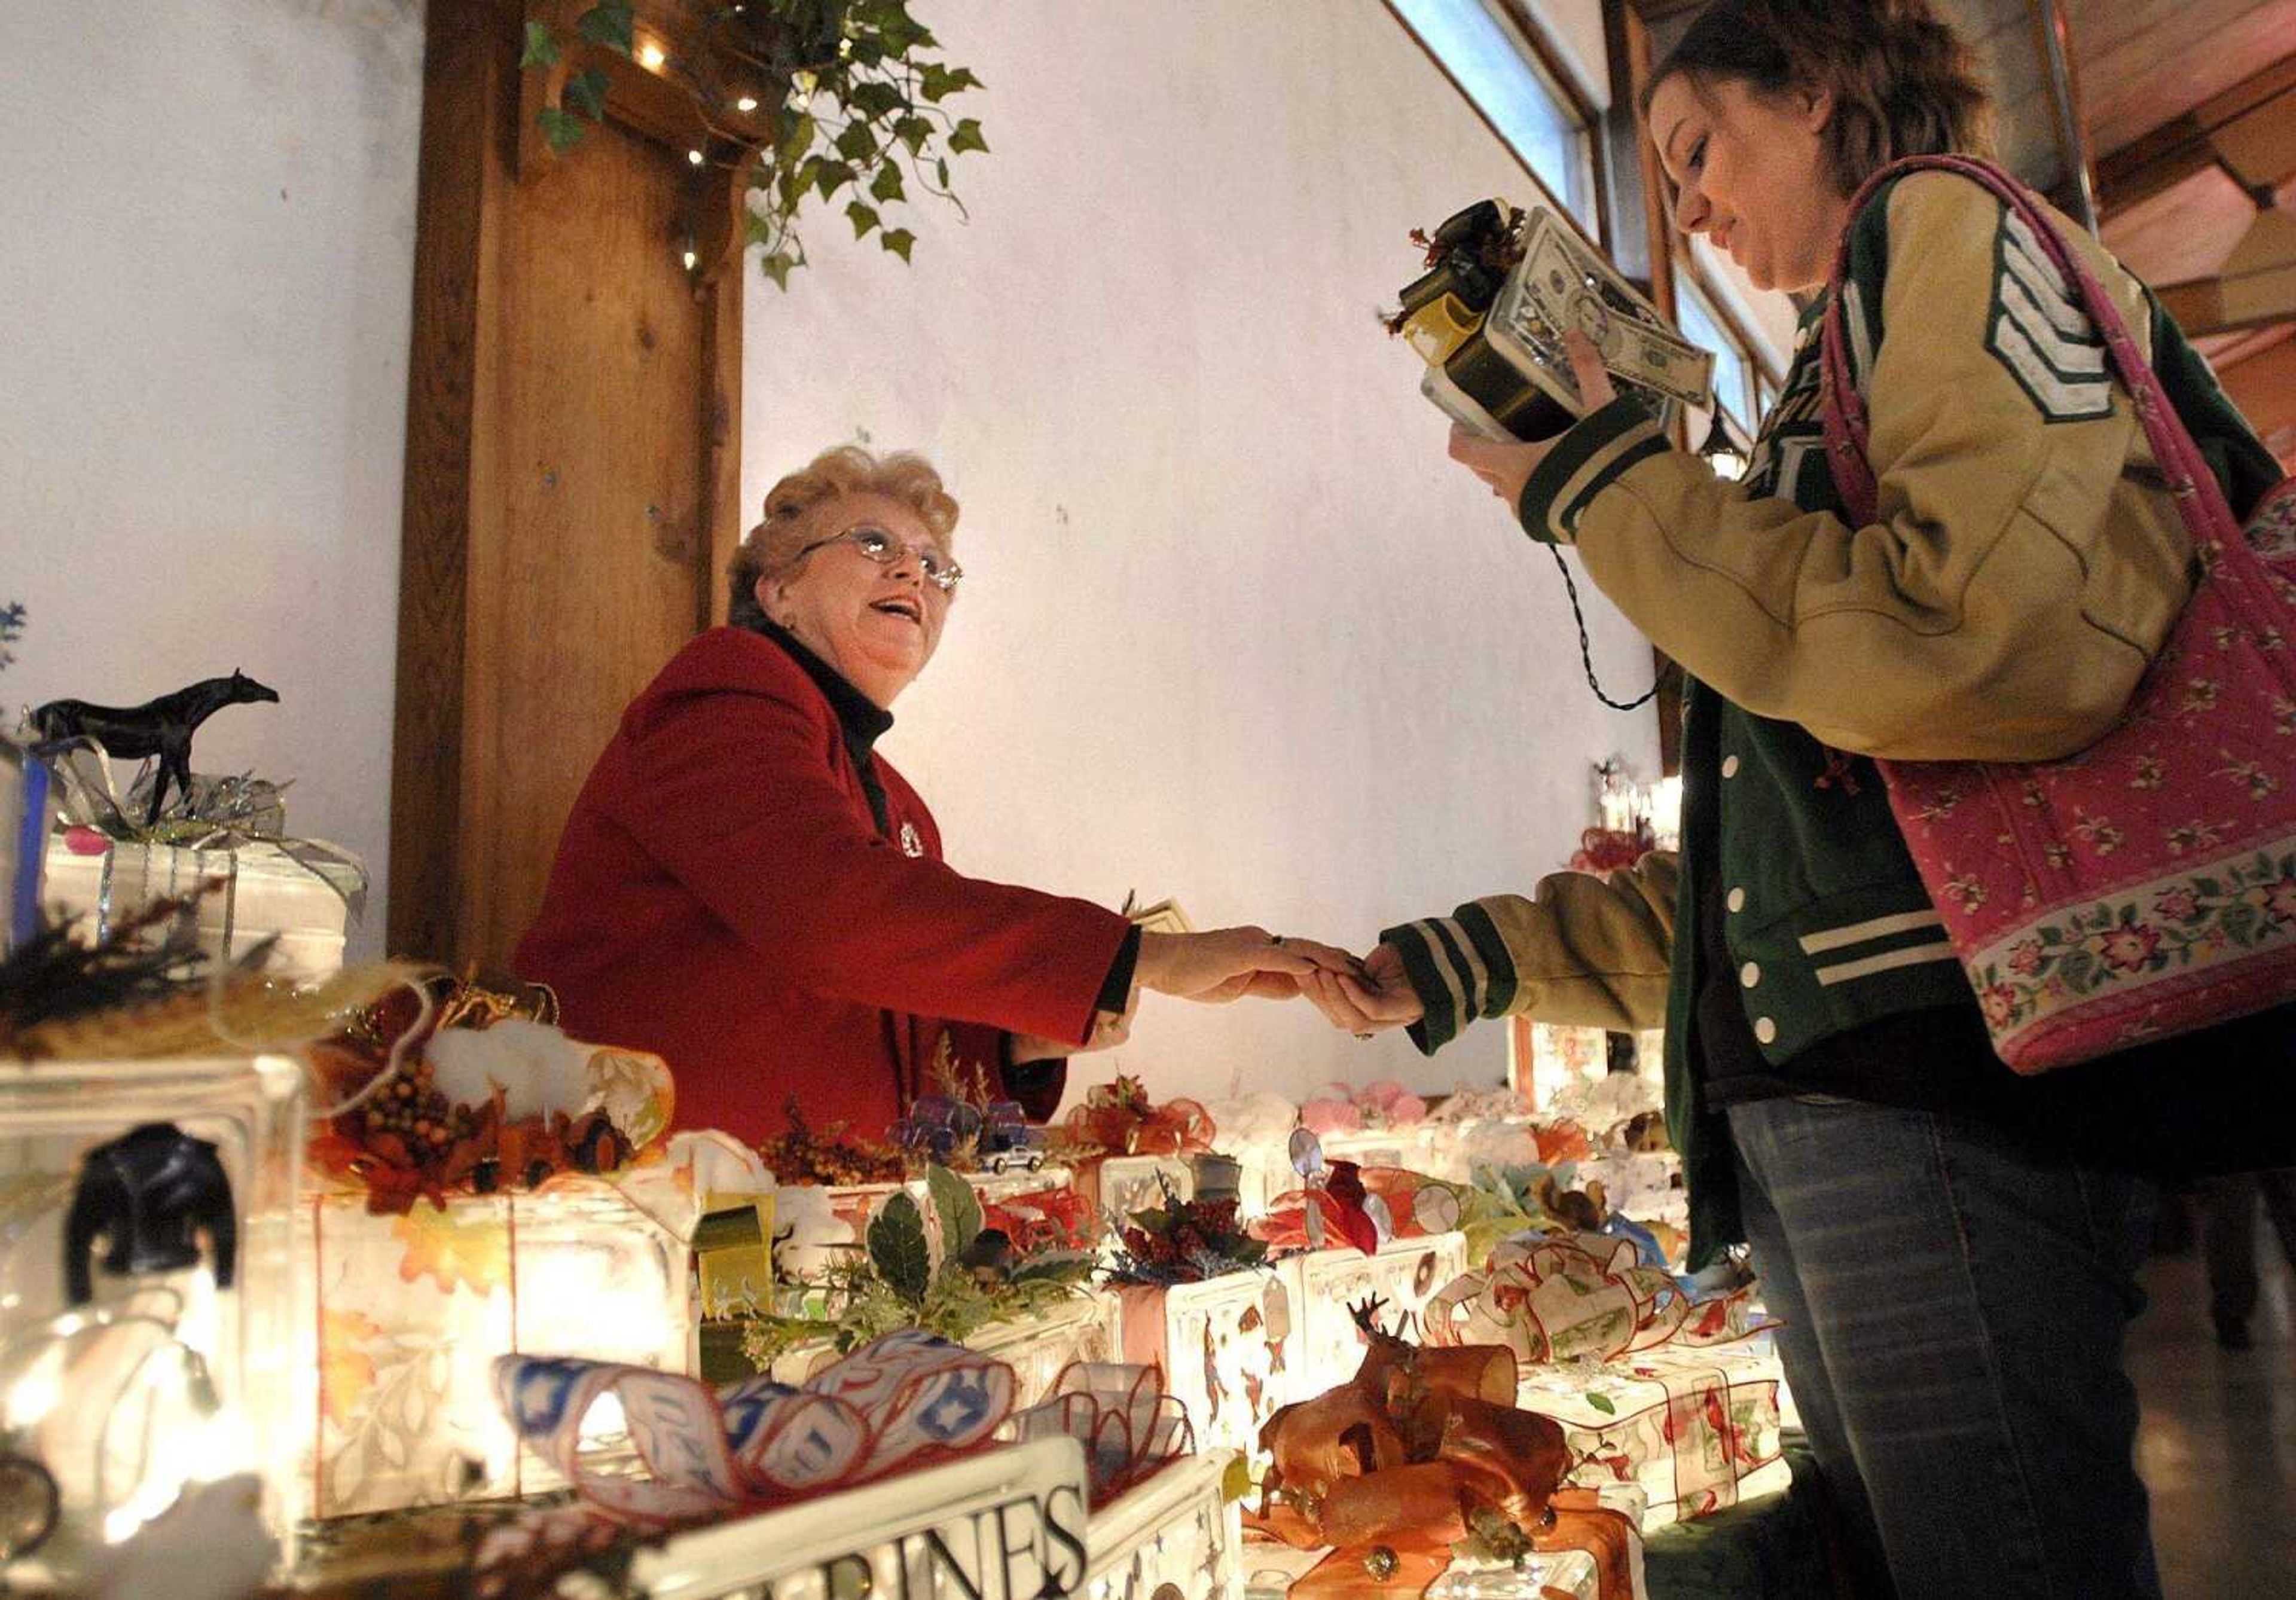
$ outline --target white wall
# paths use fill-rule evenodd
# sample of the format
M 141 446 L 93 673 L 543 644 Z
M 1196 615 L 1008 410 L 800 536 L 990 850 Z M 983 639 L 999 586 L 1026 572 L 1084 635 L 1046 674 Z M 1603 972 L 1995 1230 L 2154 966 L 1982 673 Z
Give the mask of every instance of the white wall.
M 377 883 L 354 954 L 380 950 L 384 915 L 393 669 L 422 29 L 421 0 L 10 0 L 0 11 L 0 276 L 10 305 L 0 358 L 0 598 L 26 603 L 29 628 L 0 685 L 6 711 L 60 696 L 129 703 L 237 667 L 281 691 L 283 703 L 227 709 L 198 736 L 198 767 L 290 779 L 289 825 L 361 851 Z
M 1530 882 L 1565 860 L 1591 814 L 1589 766 L 1613 750 L 1653 772 L 1655 716 L 1605 711 L 1582 683 L 1575 630 L 1553 562 L 1444 451 L 1445 420 L 1415 394 L 1418 364 L 1374 319 L 1417 266 L 1406 234 L 1484 194 L 1526 193 L 1521 172 L 1377 0 L 1296 6 L 1231 0 L 1144 7 L 1005 0 L 916 8 L 988 90 L 964 97 L 995 152 L 955 163 L 970 226 L 942 206 L 914 207 L 914 267 L 850 240 L 840 209 L 810 217 L 807 267 L 786 297 L 754 281 L 745 334 L 744 497 L 753 510 L 775 476 L 848 438 L 928 451 L 966 507 L 956 546 L 971 577 L 936 663 L 902 702 L 885 749 L 929 797 L 961 869 L 1101 899 L 1176 895 L 1203 926 L 1245 921 L 1364 948 L 1382 923 Z M 1302 1006 L 1246 1003 L 1219 1013 L 1152 997 L 1122 1051 L 1082 1061 L 1084 1079 L 1144 1071 L 1156 1092 L 1221 1095 L 1238 1084 L 1301 1093 L 1333 1077 L 1495 1080 L 1505 1063 L 1505 1030 L 1487 1024 L 1427 1062 L 1398 1034 L 1358 1045 Z M 1598 669 L 1615 693 L 1649 685 L 1648 646 L 1586 587 Z

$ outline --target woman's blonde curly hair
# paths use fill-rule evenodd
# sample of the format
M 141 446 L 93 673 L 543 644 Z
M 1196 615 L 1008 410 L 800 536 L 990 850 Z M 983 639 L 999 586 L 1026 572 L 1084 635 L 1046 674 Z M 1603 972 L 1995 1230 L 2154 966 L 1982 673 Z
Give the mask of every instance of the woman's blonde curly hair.
M 758 579 L 793 562 L 808 540 L 812 509 L 841 495 L 864 492 L 882 494 L 910 505 L 945 551 L 949 548 L 960 506 L 947 491 L 936 469 L 922 455 L 901 451 L 881 457 L 858 446 L 846 445 L 823 451 L 805 467 L 779 480 L 765 496 L 763 520 L 748 533 L 728 566 L 730 624 L 754 629 L 767 619 L 754 595 Z

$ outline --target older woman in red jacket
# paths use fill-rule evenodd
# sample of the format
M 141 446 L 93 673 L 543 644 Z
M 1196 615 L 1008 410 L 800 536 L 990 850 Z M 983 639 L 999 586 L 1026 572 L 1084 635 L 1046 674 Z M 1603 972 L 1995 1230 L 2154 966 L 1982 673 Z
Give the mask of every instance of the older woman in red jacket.
M 781 1129 L 792 1095 L 815 1125 L 841 1120 L 876 1137 L 923 1091 L 942 1047 L 1042 1118 L 1059 1103 L 1067 1054 L 1120 1039 L 1138 988 L 1212 1000 L 1295 993 L 1295 976 L 1340 954 L 1246 927 L 1193 936 L 1145 933 L 1094 904 L 965 877 L 943 864 L 939 833 L 921 797 L 873 748 L 892 722 L 889 707 L 931 659 L 963 578 L 948 550 L 958 508 L 929 464 L 912 455 L 876 457 L 848 446 L 779 481 L 731 569 L 731 624 L 694 638 L 629 707 L 568 820 L 540 913 L 516 954 L 520 973 L 556 989 L 570 1031 L 660 1053 L 676 1073 L 679 1124 L 725 1128 L 754 1142 Z

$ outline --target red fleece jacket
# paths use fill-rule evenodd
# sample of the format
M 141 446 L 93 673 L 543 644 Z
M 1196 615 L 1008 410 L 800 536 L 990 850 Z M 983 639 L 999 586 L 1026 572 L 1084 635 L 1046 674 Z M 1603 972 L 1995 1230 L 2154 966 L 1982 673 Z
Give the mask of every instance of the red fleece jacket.
M 659 1053 L 676 1074 L 677 1126 L 721 1128 L 754 1143 L 784 1128 L 783 1104 L 793 1094 L 813 1126 L 846 1120 L 856 1136 L 879 1139 L 924 1081 L 944 1031 L 959 1060 L 997 1070 L 1000 1030 L 1080 1043 L 1129 924 L 1120 915 L 1085 901 L 964 877 L 942 863 L 939 833 L 922 799 L 882 758 L 873 758 L 888 803 L 889 831 L 880 833 L 832 707 L 798 662 L 775 643 L 747 631 L 718 628 L 691 641 L 630 706 L 587 780 L 565 828 L 538 917 L 516 953 L 520 974 L 556 989 L 570 1034 Z

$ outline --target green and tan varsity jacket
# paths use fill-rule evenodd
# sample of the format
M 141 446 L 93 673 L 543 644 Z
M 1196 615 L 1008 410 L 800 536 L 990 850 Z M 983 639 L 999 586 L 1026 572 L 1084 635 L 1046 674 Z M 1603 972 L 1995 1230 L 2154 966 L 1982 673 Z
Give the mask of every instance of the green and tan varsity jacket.
M 1980 185 L 1948 173 L 1917 173 L 1882 190 L 1854 220 L 1845 299 L 1856 376 L 1870 408 L 1878 521 L 1849 526 L 1824 463 L 1816 332 L 1820 306 L 1806 310 L 1796 357 L 1742 480 L 1732 484 L 1669 439 L 1631 397 L 1582 419 L 1542 461 L 1521 497 L 1521 521 L 1533 539 L 1575 546 L 1595 584 L 1693 679 L 1685 702 L 1685 849 L 1719 851 L 1714 891 L 1752 1038 L 1776 1070 L 1817 1041 L 1891 1013 L 1970 1002 L 1971 993 L 1897 829 L 1871 758 L 2038 759 L 2072 752 L 2109 729 L 2189 594 L 2189 543 L 2127 397 L 2109 379 L 2102 341 L 2021 222 Z M 1412 1037 L 1431 1054 L 1472 1020 L 1512 1014 L 1623 1030 L 1667 1022 L 1669 1121 L 1692 1188 L 1694 1262 L 1738 1237 L 1726 1121 L 1699 1103 L 1691 1003 L 1702 981 L 1691 891 L 1703 867 L 1657 854 L 1628 874 L 1551 876 L 1531 898 L 1501 895 L 1386 931 L 1426 1011 Z M 2241 510 L 2251 505 L 2278 473 L 2210 373 L 2141 284 L 2066 222 L 2139 338 Z

